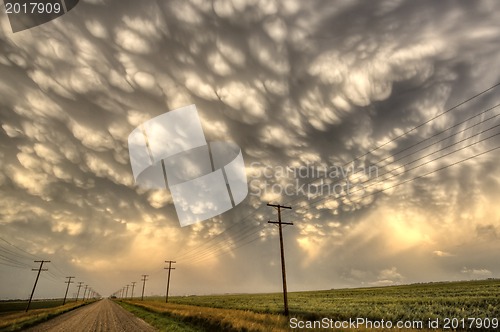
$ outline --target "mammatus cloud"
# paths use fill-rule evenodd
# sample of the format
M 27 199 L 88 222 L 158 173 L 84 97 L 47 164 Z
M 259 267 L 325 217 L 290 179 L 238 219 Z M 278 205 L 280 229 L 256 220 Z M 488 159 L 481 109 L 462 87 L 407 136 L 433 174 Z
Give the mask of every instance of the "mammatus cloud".
M 39 27 L 13 34 L 7 17 L 0 14 L 0 149 L 1 233 L 32 253 L 60 262 L 60 268 L 87 276 L 93 273 L 107 273 L 125 283 L 148 271 L 162 272 L 161 261 L 185 255 L 179 293 L 196 292 L 191 284 L 200 284 L 199 266 L 204 266 L 214 291 L 275 290 L 280 278 L 272 278 L 277 272 L 276 229 L 262 226 L 272 216 L 265 206 L 268 201 L 292 202 L 294 209 L 285 217 L 296 223 L 285 230 L 291 289 L 326 288 L 374 283 L 426 281 L 487 277 L 482 269 L 498 274 L 491 252 L 498 250 L 498 159 L 494 152 L 398 187 L 389 187 L 499 145 L 498 135 L 396 177 L 389 177 L 415 165 L 405 165 L 420 157 L 419 164 L 487 137 L 488 133 L 471 137 L 495 124 L 494 119 L 469 129 L 479 118 L 460 124 L 464 120 L 498 103 L 498 94 L 495 90 L 397 139 L 399 135 L 497 82 L 498 54 L 498 4 L 484 0 L 473 3 L 392 1 L 330 3 L 318 1 L 191 1 L 83 1 L 67 14 Z M 242 149 L 249 181 L 256 184 L 240 207 L 202 224 L 179 230 L 170 192 L 136 188 L 129 163 L 127 135 L 142 123 L 169 110 L 196 103 L 207 141 L 232 139 Z M 358 184 L 371 180 L 363 195 L 302 195 L 286 197 L 270 190 L 254 196 L 255 191 L 306 183 L 314 179 L 275 173 L 276 167 L 317 168 L 339 167 L 394 138 L 392 143 L 356 160 L 355 167 L 377 165 L 379 177 L 350 173 L 348 179 Z M 393 154 L 457 124 L 452 132 L 463 132 L 412 155 L 421 145 L 397 156 Z M 233 281 L 244 272 L 251 281 L 243 285 L 209 277 L 217 268 Z M 225 232 L 208 247 L 203 244 L 238 222 L 242 224 Z M 12 297 L 24 297 L 24 290 L 13 287 Z M 161 293 L 160 276 L 150 288 Z M 322 178 L 332 186 L 340 179 Z M 480 120 L 499 113 L 494 109 Z M 201 261 L 190 266 L 197 254 Z M 459 145 L 440 151 L 456 141 Z
M 433 254 L 438 257 L 448 257 L 453 256 L 453 254 L 446 252 L 438 250 L 434 251 L 433 250 Z

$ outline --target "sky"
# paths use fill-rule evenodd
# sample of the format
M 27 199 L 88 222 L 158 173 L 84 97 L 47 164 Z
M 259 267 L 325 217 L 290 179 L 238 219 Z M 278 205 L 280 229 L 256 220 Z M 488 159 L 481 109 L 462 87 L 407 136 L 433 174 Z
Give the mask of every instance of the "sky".
M 166 1 L 82 0 L 69 13 L 42 25 L 13 34 L 7 14 L 0 15 L 0 299 L 28 298 L 36 276 L 34 260 L 47 259 L 34 298 L 63 297 L 67 275 L 107 296 L 147 274 L 146 295 L 164 294 L 166 281 L 165 260 L 175 260 L 170 287 L 172 295 L 282 291 L 278 227 L 267 223 L 278 215 L 267 203 L 290 205 L 292 209 L 281 210 L 283 221 L 295 223 L 283 229 L 288 287 L 290 291 L 389 285 L 437 281 L 500 278 L 497 256 L 500 251 L 500 178 L 498 121 L 500 97 L 499 76 L 500 4 L 496 1 L 374 1 L 170 0 Z M 241 148 L 248 184 L 248 196 L 236 207 L 216 217 L 181 228 L 169 189 L 145 189 L 135 184 L 128 151 L 128 135 L 145 121 L 170 111 L 195 103 L 207 141 L 232 141 Z M 70 297 L 76 293 L 76 284 L 70 285 Z

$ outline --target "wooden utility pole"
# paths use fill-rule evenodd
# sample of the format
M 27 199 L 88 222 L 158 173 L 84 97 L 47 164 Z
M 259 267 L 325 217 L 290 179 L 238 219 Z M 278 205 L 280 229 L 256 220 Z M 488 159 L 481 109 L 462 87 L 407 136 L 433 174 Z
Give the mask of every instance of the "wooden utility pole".
M 89 285 L 85 285 L 84 293 L 83 298 L 82 298 L 85 303 L 86 298 L 86 294 L 88 286 Z
M 78 297 L 80 292 L 80 288 L 82 287 L 83 282 L 78 282 L 78 290 L 76 298 L 76 302 L 78 301 Z
M 164 269 L 168 269 L 168 277 L 167 281 L 166 296 L 166 303 L 168 303 L 169 287 L 170 280 L 170 276 L 171 270 L 175 269 L 176 268 L 172 268 L 172 263 L 177 263 L 174 261 L 166 261 L 164 262 L 169 264 L 169 266 L 164 268 Z
M 73 276 L 69 276 L 71 277 L 67 277 L 65 278 L 69 280 L 68 281 L 64 282 L 68 284 L 67 287 L 64 298 L 63 302 L 63 306 L 66 302 L 67 294 L 69 289 L 70 283 L 74 283 L 70 280 L 76 278 Z
M 130 285 L 127 284 L 126 287 L 125 300 L 128 296 L 128 290 Z
M 147 280 L 147 277 L 150 275 L 142 275 L 142 277 L 141 281 L 143 281 L 143 285 L 141 299 L 142 301 L 144 297 L 145 284 Z
M 33 261 L 36 263 L 40 263 L 40 266 L 38 270 L 36 269 L 32 269 L 32 271 L 38 271 L 37 276 L 35 281 L 34 286 L 32 290 L 28 304 L 25 311 L 26 312 L 28 311 L 34 294 L 36 287 L 41 271 L 48 271 L 48 269 L 42 269 L 44 263 L 48 263 L 51 261 L 40 260 L 42 261 Z
M 269 204 L 266 205 L 276 208 L 278 212 L 278 221 L 268 221 L 268 223 L 277 224 L 279 228 L 279 235 L 281 255 L 282 277 L 283 288 L 284 308 L 284 313 L 287 317 L 289 314 L 288 306 L 287 291 L 286 276 L 285 261 L 282 229 L 282 225 L 292 225 L 294 223 L 282 222 L 281 217 L 281 209 L 292 209 L 291 207 L 267 203 Z
M 132 282 L 132 283 L 131 298 L 129 299 L 133 299 L 134 290 L 136 282 Z

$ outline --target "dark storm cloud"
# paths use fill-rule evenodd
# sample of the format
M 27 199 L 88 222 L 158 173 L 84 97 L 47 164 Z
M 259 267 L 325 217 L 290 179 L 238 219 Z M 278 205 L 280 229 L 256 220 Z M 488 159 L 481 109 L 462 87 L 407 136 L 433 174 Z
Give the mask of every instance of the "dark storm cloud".
M 147 192 L 134 187 L 128 156 L 127 135 L 137 126 L 158 114 L 193 103 L 197 105 L 208 140 L 233 140 L 242 148 L 249 176 L 262 190 L 274 184 L 291 184 L 296 179 L 276 174 L 270 180 L 263 176 L 264 167 L 329 167 L 342 165 L 497 82 L 499 61 L 498 3 L 491 1 L 466 2 L 446 1 L 232 1 L 95 1 L 83 1 L 65 16 L 32 30 L 11 34 L 5 16 L 1 16 L 0 91 L 0 146 L 1 224 L 2 233 L 19 240 L 35 253 L 60 254 L 73 269 L 107 269 L 118 256 L 141 260 L 145 269 L 160 263 L 162 255 L 185 251 L 184 245 L 196 246 L 258 208 L 262 211 L 252 219 L 267 220 L 271 212 L 264 209 L 266 201 L 288 200 L 278 195 L 251 195 L 237 209 L 191 228 L 180 229 L 168 191 Z M 447 230 L 437 216 L 477 230 L 477 238 L 484 238 L 488 228 L 474 218 L 482 220 L 490 198 L 498 196 L 498 170 L 495 155 L 487 155 L 458 170 L 452 168 L 394 190 L 362 199 L 352 196 L 328 199 L 309 208 L 310 201 L 301 196 L 294 202 L 295 212 L 289 217 L 303 222 L 287 229 L 290 255 L 297 284 L 307 288 L 311 268 L 319 271 L 315 285 L 329 287 L 331 278 L 339 278 L 347 285 L 362 282 L 380 284 L 405 281 L 405 276 L 418 271 L 403 262 L 411 257 L 435 267 L 436 252 L 453 252 L 454 241 L 438 243 Z M 486 95 L 359 160 L 360 164 L 369 165 L 438 132 L 498 102 L 498 93 Z M 405 179 L 459 160 L 498 144 L 498 137 L 409 173 Z M 261 253 L 275 247 L 274 230 L 266 229 L 259 244 L 232 256 L 258 260 Z M 415 231 L 408 244 L 425 243 L 426 253 L 399 244 L 391 247 L 386 244 L 396 233 L 407 234 Z M 410 211 L 402 228 L 379 221 L 389 207 L 395 216 L 400 211 Z M 392 178 L 366 189 L 368 194 L 400 181 Z M 255 275 L 264 275 L 275 262 L 270 260 L 253 271 Z M 235 275 L 243 265 L 237 262 L 223 266 L 229 275 Z M 237 228 L 226 233 L 229 243 L 240 243 Z M 422 210 L 430 211 L 421 230 L 415 225 Z M 439 144 L 442 148 L 467 136 L 459 135 Z M 454 266 L 436 276 L 449 275 L 463 268 Z M 393 163 L 392 169 L 406 163 L 408 158 Z M 490 225 L 493 233 L 498 227 L 498 217 Z M 154 257 L 148 256 L 149 245 L 156 248 Z M 387 172 L 381 163 L 380 174 Z

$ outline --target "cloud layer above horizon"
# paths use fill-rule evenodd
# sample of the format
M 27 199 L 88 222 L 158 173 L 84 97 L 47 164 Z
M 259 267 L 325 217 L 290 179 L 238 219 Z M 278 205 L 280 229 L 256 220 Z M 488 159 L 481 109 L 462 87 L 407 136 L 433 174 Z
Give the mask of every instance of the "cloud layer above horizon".
M 494 151 L 400 186 L 395 185 L 500 146 L 497 125 L 496 108 L 470 120 L 464 120 L 500 103 L 499 87 L 405 134 L 412 128 L 499 82 L 500 4 L 495 1 L 460 2 L 452 1 L 302 1 L 216 0 L 126 1 L 86 0 L 60 18 L 36 28 L 12 34 L 6 15 L 0 14 L 0 235 L 37 256 L 53 259 L 63 271 L 101 280 L 112 275 L 114 280 L 98 281 L 109 292 L 122 278 L 125 284 L 149 271 L 162 271 L 162 261 L 180 256 L 178 293 L 204 292 L 201 281 L 215 291 L 279 290 L 277 230 L 266 223 L 277 216 L 265 203 L 272 201 L 292 204 L 294 209 L 283 216 L 296 223 L 285 230 L 291 290 L 499 276 L 494 253 L 500 249 L 499 156 Z M 212 220 L 181 229 L 168 190 L 144 190 L 135 186 L 129 161 L 127 137 L 134 128 L 157 115 L 191 104 L 197 106 L 207 141 L 234 141 L 243 151 L 251 193 L 237 208 Z M 348 175 L 353 184 L 363 184 L 363 192 L 353 195 L 295 195 L 295 190 L 313 178 L 282 170 L 345 169 L 375 166 L 376 174 Z M 6 297 L 24 296 L 25 287 L 12 286 Z M 9 284 L 18 270 L 0 266 Z M 151 287 L 161 293 L 164 280 L 159 277 Z M 430 140 L 401 154 L 396 153 L 426 139 Z M 319 176 L 316 180 L 332 184 L 332 178 Z M 292 188 L 289 197 L 275 189 Z M 220 238 L 210 240 L 229 227 Z

